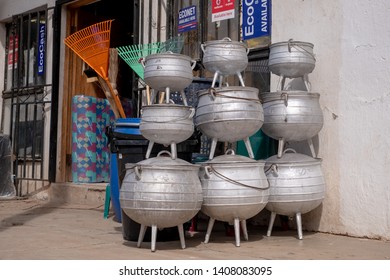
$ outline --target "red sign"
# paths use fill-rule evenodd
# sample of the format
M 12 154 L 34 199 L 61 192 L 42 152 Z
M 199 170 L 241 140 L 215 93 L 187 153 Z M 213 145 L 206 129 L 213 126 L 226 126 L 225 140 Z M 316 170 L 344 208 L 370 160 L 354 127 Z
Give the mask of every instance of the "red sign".
M 9 39 L 8 59 L 8 70 L 12 70 L 13 68 L 13 64 L 15 69 L 17 68 L 18 56 L 18 50 L 19 44 L 18 37 L 16 34 L 15 36 L 11 35 Z
M 236 17 L 235 16 L 235 0 L 212 0 L 212 22 L 228 19 Z

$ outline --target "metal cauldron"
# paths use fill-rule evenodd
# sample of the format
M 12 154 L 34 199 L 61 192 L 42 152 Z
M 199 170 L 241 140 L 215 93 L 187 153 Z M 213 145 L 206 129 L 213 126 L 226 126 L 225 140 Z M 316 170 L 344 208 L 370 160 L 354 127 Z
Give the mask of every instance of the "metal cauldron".
M 301 77 L 312 72 L 314 69 L 316 60 L 314 55 L 313 50 L 314 45 L 312 43 L 297 41 L 293 41 L 292 39 L 288 41 L 275 43 L 270 45 L 269 62 L 269 68 L 271 72 L 282 77 L 293 78 Z
M 186 106 L 173 104 L 155 104 L 142 107 L 142 111 L 141 120 L 139 128 L 142 135 L 150 141 L 145 158 L 149 158 L 151 152 L 154 144 L 157 143 L 171 146 L 171 151 L 173 159 L 177 158 L 176 144 L 186 140 L 193 134 L 194 128 L 193 117 L 195 113 L 195 109 L 190 106 Z
M 217 220 L 234 223 L 236 240 L 236 246 L 240 246 L 240 228 L 239 224 L 241 223 L 245 239 L 248 239 L 246 228 L 246 220 L 258 214 L 266 205 L 268 201 L 269 191 L 269 185 L 264 170 L 265 161 L 257 161 L 244 156 L 236 155 L 232 150 L 228 150 L 225 155 L 216 157 L 212 160 L 202 163 L 199 175 L 203 190 L 203 197 L 204 199 L 201 211 L 210 217 L 209 223 L 206 234 L 205 243 L 209 241 L 210 234 L 215 220 Z
M 205 135 L 212 138 L 212 142 L 210 152 L 210 159 L 213 159 L 217 141 L 235 142 L 239 140 L 244 140 L 250 157 L 254 158 L 253 152 L 250 145 L 249 138 L 261 128 L 264 120 L 263 109 L 258 96 L 258 89 L 250 87 L 231 86 L 233 87 L 213 88 L 199 92 L 199 97 L 195 115 L 195 124 L 200 131 Z
M 247 67 L 248 63 L 248 59 L 247 55 L 249 50 L 245 44 L 237 41 L 233 41 L 227 37 L 221 40 L 206 41 L 204 44 L 201 44 L 201 48 L 204 54 L 202 61 L 205 68 L 211 72 L 215 73 L 212 85 L 214 87 L 219 75 L 223 78 L 223 76 L 236 74 L 238 77 L 242 86 L 245 86 L 242 78 L 241 73 Z M 222 80 L 219 85 L 222 86 Z
M 297 220 L 298 234 L 299 239 L 302 239 L 302 235 L 301 214 L 311 211 L 320 205 L 324 198 L 325 194 L 325 183 L 321 167 L 321 160 L 317 158 L 316 159 L 306 155 L 297 153 L 292 149 L 286 149 L 283 153 L 282 157 L 273 156 L 267 159 L 265 166 L 266 173 L 270 186 L 270 191 L 269 200 L 266 207 L 271 213 L 271 219 L 267 234 L 270 237 L 273 224 L 276 214 L 291 216 L 295 215 Z
M 193 77 L 192 71 L 196 64 L 196 61 L 191 60 L 191 58 L 185 55 L 169 52 L 163 53 L 153 54 L 146 57 L 142 62 L 144 66 L 144 80 L 152 89 L 166 92 L 167 100 L 169 100 L 169 95 L 170 91 L 181 91 L 191 84 Z
M 194 165 L 180 159 L 172 160 L 168 151 L 162 151 L 154 158 L 147 159 L 134 164 L 126 164 L 126 173 L 120 191 L 120 203 L 123 210 L 129 218 L 140 224 L 141 228 L 138 243 L 138 247 L 141 245 L 147 226 L 152 226 L 152 251 L 155 251 L 155 245 L 157 228 L 165 228 L 178 226 L 182 248 L 185 247 L 184 239 L 183 224 L 188 221 L 196 215 L 200 209 L 203 200 L 201 184 L 198 176 L 199 166 Z M 165 152 L 169 157 L 163 155 Z
M 320 96 L 318 93 L 314 93 L 303 91 L 285 91 L 281 92 L 265 92 L 260 94 L 263 105 L 264 115 L 264 123 L 262 127 L 263 132 L 270 137 L 279 140 L 279 158 L 282 152 L 285 141 L 296 141 L 309 140 L 320 132 L 323 126 L 323 115 L 319 101 Z

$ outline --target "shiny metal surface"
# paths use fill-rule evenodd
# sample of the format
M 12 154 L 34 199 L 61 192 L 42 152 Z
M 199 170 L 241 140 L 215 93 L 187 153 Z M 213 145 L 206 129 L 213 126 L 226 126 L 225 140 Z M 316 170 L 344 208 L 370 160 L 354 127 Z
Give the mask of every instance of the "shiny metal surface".
M 194 68 L 195 62 L 191 60 L 191 58 L 185 55 L 167 52 L 169 53 L 163 53 L 153 54 L 146 57 L 144 63 L 144 81 L 153 89 L 161 91 L 166 91 L 168 87 L 170 91 L 181 91 L 189 85 L 190 85 L 193 79 L 192 69 Z
M 247 66 L 248 62 L 247 51 L 247 47 L 243 42 L 233 41 L 229 38 L 225 38 L 221 40 L 206 41 L 201 47 L 204 53 L 203 60 L 202 60 L 204 67 L 208 70 L 212 72 L 218 72 L 224 75 L 230 75 L 235 74 L 244 70 Z
M 269 68 L 272 73 L 281 76 L 289 78 L 294 78 L 303 76 L 310 73 L 314 70 L 316 60 L 314 55 L 313 50 L 314 45 L 312 43 L 297 41 L 290 40 L 288 41 L 275 43 L 270 45 L 269 64 Z
M 286 141 L 299 141 L 306 140 L 313 137 L 319 133 L 323 126 L 323 114 L 319 102 L 320 95 L 318 93 L 314 93 L 303 91 L 284 91 L 282 92 L 266 92 L 260 94 L 262 100 L 264 113 L 264 123 L 262 127 L 263 132 L 270 137 L 278 140 L 282 139 Z
M 231 154 L 219 156 L 202 164 L 199 174 L 203 190 L 203 204 L 201 209 L 205 214 L 214 219 L 228 222 L 232 222 L 236 219 L 240 220 L 246 220 L 260 212 L 266 205 L 268 201 L 269 191 L 269 185 L 264 170 L 265 161 L 257 161 L 243 156 Z
M 157 157 L 148 159 L 135 164 L 126 164 L 126 173 L 120 191 L 120 199 L 121 207 L 128 217 L 145 226 L 155 226 L 158 228 L 163 228 L 177 226 L 184 223 L 197 214 L 200 209 L 203 200 L 201 183 L 198 176 L 199 166 L 194 165 L 180 159 L 173 159 L 163 156 L 159 153 Z
M 265 166 L 266 173 L 270 186 L 270 193 L 268 203 L 266 207 L 269 211 L 284 215 L 291 216 L 297 213 L 304 214 L 314 209 L 320 205 L 324 198 L 325 194 L 325 182 L 321 167 L 321 160 L 313 158 L 309 156 L 297 153 L 290 153 L 291 149 L 286 149 L 281 158 L 274 156 L 267 159 Z
M 262 127 L 264 118 L 262 106 L 258 97 L 258 88 L 233 86 L 235 87 L 226 87 L 209 90 L 199 91 L 199 100 L 195 115 L 195 124 L 199 130 L 207 136 L 222 141 L 234 142 L 243 139 L 252 135 Z
M 173 104 L 153 104 L 153 105 L 142 106 L 142 112 L 140 124 L 139 126 L 141 134 L 147 139 L 156 143 L 167 145 L 174 143 L 179 143 L 188 139 L 193 134 L 194 130 L 193 116 L 196 110 L 190 106 L 186 106 Z

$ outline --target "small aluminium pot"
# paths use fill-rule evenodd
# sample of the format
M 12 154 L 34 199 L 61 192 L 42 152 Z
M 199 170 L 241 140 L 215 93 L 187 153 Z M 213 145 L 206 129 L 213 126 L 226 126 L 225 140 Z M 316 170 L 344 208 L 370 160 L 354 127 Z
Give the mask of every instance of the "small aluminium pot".
M 248 57 L 247 55 L 249 50 L 245 44 L 237 41 L 233 41 L 227 37 L 221 40 L 206 41 L 201 47 L 204 54 L 202 61 L 205 68 L 211 72 L 215 73 L 212 85 L 213 88 L 219 75 L 223 77 L 224 76 L 236 74 L 239 78 L 242 86 L 245 86 L 242 78 L 241 73 L 247 67 L 248 63 Z M 222 84 L 220 81 L 220 87 Z
M 204 199 L 201 211 L 210 217 L 209 223 L 206 235 L 205 244 L 209 241 L 210 234 L 215 220 L 217 220 L 234 223 L 236 238 L 236 246 L 239 246 L 240 239 L 239 232 L 239 226 L 240 222 L 243 229 L 244 237 L 247 241 L 246 220 L 258 214 L 266 205 L 268 201 L 269 191 L 269 185 L 264 170 L 265 161 L 257 161 L 240 155 L 236 155 L 232 150 L 227 150 L 226 154 L 215 158 L 201 164 L 201 168 L 199 174 L 203 190 L 203 197 Z
M 189 85 L 190 85 L 193 79 L 192 71 L 196 64 L 191 58 L 185 55 L 169 52 L 165 53 L 160 53 L 147 56 L 142 62 L 144 66 L 144 80 L 152 89 L 167 92 L 168 96 L 170 91 L 181 91 Z
M 275 43 L 270 45 L 269 64 L 269 68 L 272 73 L 282 77 L 293 78 L 301 77 L 306 75 L 310 73 L 314 70 L 316 60 L 314 55 L 313 50 L 314 45 L 312 43 L 297 41 L 290 40 L 288 41 Z
M 167 146 L 171 145 L 171 152 L 174 159 L 177 157 L 176 144 L 186 140 L 194 133 L 194 126 L 193 117 L 195 113 L 195 109 L 190 106 L 171 104 L 155 104 L 151 105 L 143 106 L 142 111 L 141 120 L 139 128 L 142 135 L 150 141 L 146 156 L 148 159 L 153 147 L 154 143 L 162 144 Z
M 157 228 L 165 228 L 178 226 L 182 248 L 185 247 L 184 239 L 183 224 L 188 221 L 196 215 L 200 209 L 203 199 L 201 184 L 198 176 L 199 166 L 194 165 L 180 159 L 173 160 L 168 151 L 162 151 L 154 158 L 147 159 L 134 164 L 126 164 L 126 173 L 120 191 L 120 203 L 123 210 L 128 217 L 141 225 L 140 235 L 138 241 L 138 247 L 140 246 L 147 227 L 152 227 L 152 251 L 154 251 L 157 231 Z M 163 156 L 164 153 L 170 156 Z

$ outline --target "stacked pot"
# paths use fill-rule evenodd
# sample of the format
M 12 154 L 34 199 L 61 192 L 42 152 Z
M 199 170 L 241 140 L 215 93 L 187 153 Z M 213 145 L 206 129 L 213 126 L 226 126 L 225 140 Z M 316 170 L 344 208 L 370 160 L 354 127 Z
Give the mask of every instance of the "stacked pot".
M 146 105 L 142 107 L 140 126 L 140 132 L 149 142 L 146 154 L 146 159 L 135 164 L 126 164 L 126 172 L 120 192 L 120 199 L 121 207 L 128 217 L 141 225 L 137 247 L 141 246 L 147 227 L 151 227 L 151 250 L 155 251 L 156 247 L 157 229 L 178 226 L 181 248 L 185 248 L 183 224 L 196 215 L 200 209 L 203 201 L 202 189 L 199 177 L 199 167 L 177 158 L 176 144 L 186 140 L 194 133 L 193 117 L 196 110 L 186 104 L 184 92 L 184 88 L 191 84 L 193 78 L 192 71 L 195 64 L 190 58 L 184 55 L 172 53 L 161 53 L 147 56 L 144 61 L 144 80 L 153 90 L 153 101 L 156 91 L 165 91 L 166 103 Z M 166 151 L 160 152 L 155 158 L 149 158 L 154 142 L 171 147 L 171 152 Z M 184 105 L 174 104 L 170 99 L 170 91 L 181 91 Z
M 203 64 L 206 69 L 214 73 L 213 83 L 210 89 L 198 92 L 198 102 L 195 115 L 195 124 L 202 133 L 212 140 L 209 156 L 209 160 L 201 164 L 200 177 L 203 190 L 203 204 L 201 210 L 210 217 L 206 235 L 205 243 L 209 242 L 210 236 L 215 220 L 227 222 L 234 225 L 236 246 L 240 246 L 240 223 L 245 239 L 249 239 L 246 228 L 246 220 L 258 214 L 267 204 L 269 192 L 269 186 L 264 171 L 264 162 L 255 160 L 249 139 L 249 137 L 259 130 L 263 123 L 263 110 L 258 95 L 258 88 L 245 87 L 241 73 L 248 65 L 247 48 L 242 42 L 232 41 L 229 37 L 221 40 L 208 41 L 201 45 L 204 53 Z M 229 149 L 225 155 L 221 155 L 214 158 L 215 149 L 218 141 L 227 142 L 235 142 L 243 139 L 250 157 L 237 155 Z M 241 86 L 224 86 L 224 76 L 237 75 Z M 219 86 L 215 87 L 218 78 Z
M 277 155 L 267 159 L 266 165 L 267 175 L 270 185 L 270 192 L 269 201 L 266 208 L 271 211 L 271 218 L 267 234 L 270 237 L 276 214 L 296 217 L 298 233 L 298 238 L 302 239 L 301 215 L 310 211 L 317 207 L 323 200 L 325 191 L 325 185 L 321 168 L 321 160 L 317 158 L 313 145 L 312 138 L 319 133 L 323 125 L 323 116 L 319 101 L 320 94 L 310 91 L 310 85 L 308 81 L 308 74 L 312 72 L 315 66 L 315 60 L 312 43 L 291 40 L 270 45 L 269 68 L 272 73 L 281 76 L 281 87 L 275 92 L 265 92 L 261 94 L 264 112 L 264 123 L 262 129 L 265 134 L 279 141 Z M 302 141 L 307 140 L 311 149 L 312 157 L 297 153 L 287 153 L 284 147 L 286 142 Z M 284 87 L 286 78 L 302 80 L 306 90 L 289 90 Z
M 193 117 L 196 110 L 192 107 L 187 105 L 184 90 L 193 80 L 192 70 L 195 66 L 196 62 L 191 60 L 191 58 L 185 55 L 168 52 L 149 55 L 142 62 L 144 66 L 144 80 L 152 89 L 153 94 L 151 100 L 155 100 L 155 93 L 158 91 L 165 93 L 165 103 L 142 106 L 140 128 L 140 132 L 149 142 L 146 158 L 150 156 L 154 143 L 162 144 L 166 146 L 170 146 L 173 160 L 177 157 L 177 153 L 176 144 L 186 140 L 194 133 L 194 128 Z M 184 105 L 174 104 L 170 98 L 170 91 L 176 91 L 181 92 Z

